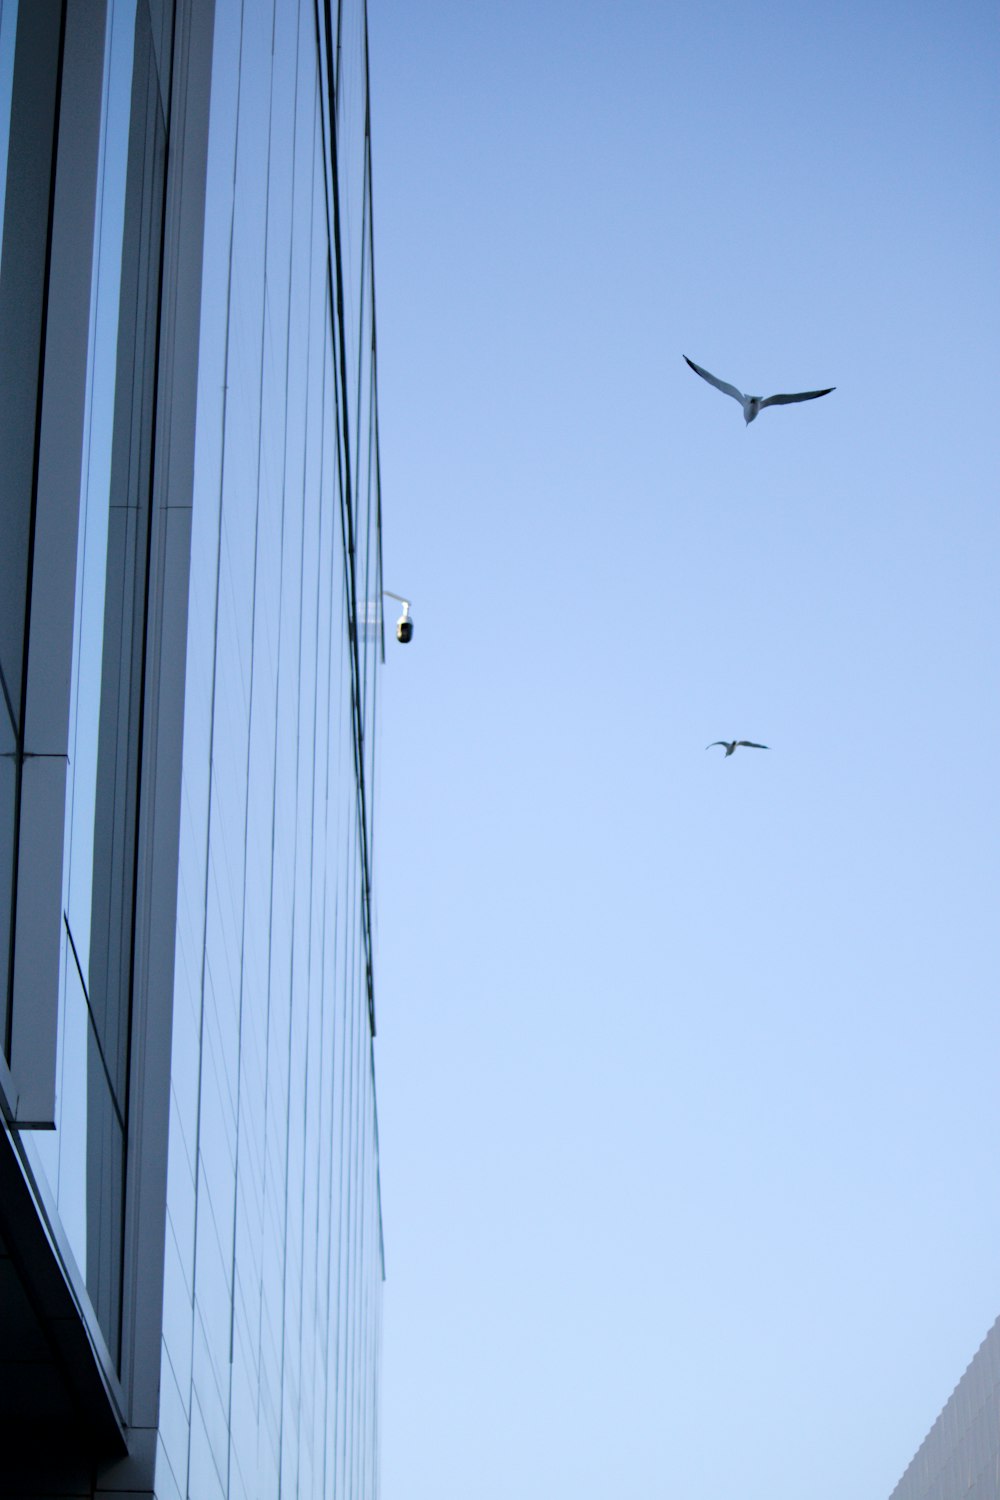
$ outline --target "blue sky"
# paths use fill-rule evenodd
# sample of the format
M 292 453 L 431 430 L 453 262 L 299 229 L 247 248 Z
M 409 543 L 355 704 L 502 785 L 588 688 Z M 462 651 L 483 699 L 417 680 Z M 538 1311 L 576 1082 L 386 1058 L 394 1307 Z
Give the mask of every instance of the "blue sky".
M 996 381 L 1000 15 L 988 4 L 504 4 L 373 2 L 370 12 L 386 585 L 414 600 L 415 640 L 387 656 L 378 796 L 378 1081 L 386 1248 L 382 1455 L 384 1500 L 633 1495 L 687 1500 L 884 1500 L 1000 1309 L 998 1153 L 998 714 Z M 755 423 L 686 369 L 682 354 L 751 392 L 838 387 L 820 402 L 765 411 Z M 769 752 L 703 750 L 719 737 L 764 740 Z

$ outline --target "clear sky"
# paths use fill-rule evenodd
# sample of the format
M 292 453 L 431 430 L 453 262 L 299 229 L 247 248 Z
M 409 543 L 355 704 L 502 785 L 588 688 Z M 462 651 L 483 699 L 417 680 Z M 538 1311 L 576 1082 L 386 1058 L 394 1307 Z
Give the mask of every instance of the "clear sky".
M 802 3 L 370 0 L 386 586 L 413 599 L 414 642 L 387 652 L 377 818 L 377 1067 L 386 1252 L 382 1442 L 383 1500 L 647 1500 L 885 1500 L 1000 1309 L 1000 1116 L 998 690 L 999 10 L 981 0 Z M 836 385 L 833 396 L 744 421 L 737 405 L 689 372 L 682 354 L 755 394 Z M 764 741 L 768 752 L 704 750 L 722 736 Z

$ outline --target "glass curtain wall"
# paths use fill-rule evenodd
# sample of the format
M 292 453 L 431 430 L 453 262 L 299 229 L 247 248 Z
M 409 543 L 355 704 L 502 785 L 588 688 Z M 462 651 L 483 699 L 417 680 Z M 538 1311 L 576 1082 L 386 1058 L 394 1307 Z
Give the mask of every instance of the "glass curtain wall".
M 376 1494 L 378 1344 L 382 1266 L 370 984 L 371 775 L 376 701 L 376 646 L 359 639 L 358 611 L 380 586 L 364 6 L 329 8 L 320 0 L 216 1 L 193 507 L 169 1149 L 158 1488 L 163 1495 Z
M 51 240 L 51 204 L 58 117 L 58 94 L 62 57 L 63 12 L 59 0 L 38 0 L 34 6 L 15 0 L 1 0 L 0 11 L 0 199 L 3 226 L 0 241 L 0 366 L 6 376 L 0 384 L 0 450 L 4 454 L 0 481 L 0 1021 L 5 1061 L 11 1059 L 11 969 L 19 799 L 24 746 L 26 617 L 29 598 L 47 290 L 46 269 Z
M 6 191 L 6 183 L 13 77 L 13 66 L 18 0 L 0 0 L 0 223 L 2 223 Z M 0 243 L 0 266 L 2 266 L 2 243 Z
M 108 0 L 106 25 L 80 499 L 64 848 L 63 921 L 55 1134 L 38 1142 L 70 1247 L 80 1266 L 114 1364 L 120 1366 L 131 1018 L 136 837 L 142 772 L 140 747 L 145 660 L 155 392 L 158 343 L 172 5 L 158 0 Z
M 382 615 L 367 30 L 364 0 L 215 0 L 193 485 L 171 1056 L 157 1494 L 377 1494 L 377 1402 L 382 1255 L 375 1092 L 371 897 L 379 637 L 360 625 Z M 149 671 L 154 476 L 175 0 L 107 0 L 84 400 L 64 831 L 55 1130 L 37 1133 L 37 1155 L 114 1365 L 122 1372 L 131 1098 L 137 881 L 144 788 L 144 694 Z M 25 631 L 52 177 L 57 156 L 66 0 L 0 0 L 0 359 L 25 378 L 1 381 L 0 630 L 0 1027 L 10 1056 L 9 966 L 23 723 Z
M 17 734 L 18 710 L 14 703 L 9 660 L 5 668 L 3 656 L 9 655 L 10 648 L 6 639 L 0 659 L 0 808 L 0 1025 L 5 1039 L 4 1050 L 9 1051 L 7 1034 L 8 976 L 15 823 Z M 17 11 L 17 0 L 0 0 L 0 227 L 4 224 L 8 153 L 10 132 Z M 3 285 L 3 235 L 0 235 L 0 289 Z M 5 503 L 10 504 L 13 497 L 4 494 Z M 0 346 L 0 358 L 8 352 Z

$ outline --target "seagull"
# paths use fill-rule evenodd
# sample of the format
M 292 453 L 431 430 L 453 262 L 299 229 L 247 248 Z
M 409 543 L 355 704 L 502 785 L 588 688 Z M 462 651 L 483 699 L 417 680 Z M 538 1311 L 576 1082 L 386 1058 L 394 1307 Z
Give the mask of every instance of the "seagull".
M 821 390 L 791 394 L 778 394 L 765 398 L 745 395 L 733 386 L 722 381 L 697 365 L 686 356 L 683 356 L 689 367 L 709 383 L 741 403 L 746 424 L 752 422 L 763 408 L 774 405 L 789 404 L 814 399 L 830 393 L 836 388 L 831 387 Z
M 739 740 L 735 740 L 731 742 L 721 741 L 713 742 L 704 748 L 712 748 L 717 745 L 725 748 L 725 758 L 730 757 L 738 746 L 753 748 L 768 749 L 768 746 L 749 741 Z

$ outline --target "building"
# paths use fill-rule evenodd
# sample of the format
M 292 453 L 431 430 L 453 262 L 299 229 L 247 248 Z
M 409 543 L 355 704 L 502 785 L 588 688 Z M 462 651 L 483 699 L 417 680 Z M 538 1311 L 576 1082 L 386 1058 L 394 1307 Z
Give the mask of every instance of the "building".
M 373 1066 L 372 799 L 382 599 L 366 0 L 0 0 L 0 487 L 0 1382 L 0 1494 L 58 1496 L 375 1496 L 378 1488 L 378 1367 L 383 1264 Z
M 1000 1494 L 1000 1318 L 992 1327 L 893 1493 L 891 1500 L 993 1500 Z

